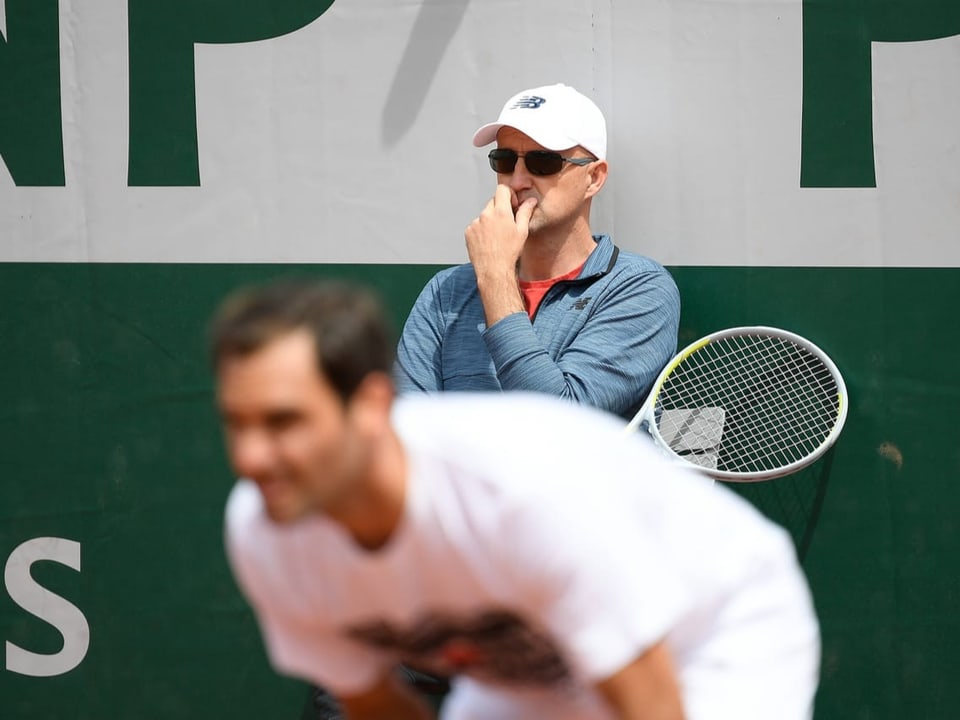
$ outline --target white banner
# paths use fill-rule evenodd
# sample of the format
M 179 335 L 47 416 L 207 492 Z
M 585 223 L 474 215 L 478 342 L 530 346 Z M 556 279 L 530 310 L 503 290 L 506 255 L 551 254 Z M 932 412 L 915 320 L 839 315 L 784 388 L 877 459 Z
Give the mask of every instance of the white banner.
M 228 22 L 198 15 L 196 38 L 214 37 L 193 45 L 195 90 L 175 62 L 189 62 L 189 52 L 164 35 L 164 17 L 141 20 L 145 0 L 60 0 L 57 35 L 62 139 L 62 181 L 55 183 L 57 148 L 36 140 L 32 125 L 51 116 L 42 109 L 21 112 L 22 75 L 36 67 L 29 61 L 32 27 L 15 21 L 12 0 L 0 1 L 0 22 L 8 52 L 0 72 L 20 81 L 0 104 L 0 261 L 161 262 L 452 263 L 466 261 L 462 232 L 492 192 L 495 177 L 470 139 L 476 126 L 495 118 L 507 97 L 526 87 L 563 81 L 592 96 L 606 113 L 610 134 L 611 179 L 594 206 L 593 230 L 611 233 L 618 244 L 672 265 L 960 266 L 960 29 L 947 17 L 939 28 L 917 28 L 915 42 L 874 41 L 860 50 L 870 71 L 849 82 L 867 124 L 848 123 L 837 109 L 840 129 L 855 125 L 868 155 L 847 158 L 848 143 L 816 135 L 815 116 L 830 130 L 830 104 L 847 93 L 817 95 L 813 70 L 839 62 L 799 0 L 506 0 L 497 3 L 462 0 L 338 0 L 306 25 L 275 37 L 224 42 L 243 33 Z M 191 36 L 190 21 L 171 18 L 169 37 Z M 199 186 L 184 172 L 193 146 Z M 193 138 L 176 123 L 195 118 Z M 801 163 L 813 181 L 801 187 Z M 875 187 L 861 180 L 875 171 Z

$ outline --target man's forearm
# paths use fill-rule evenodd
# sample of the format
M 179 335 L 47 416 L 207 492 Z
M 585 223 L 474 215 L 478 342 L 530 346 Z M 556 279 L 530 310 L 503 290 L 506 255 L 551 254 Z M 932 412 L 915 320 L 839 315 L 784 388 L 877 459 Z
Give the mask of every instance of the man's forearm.
M 345 710 L 345 719 L 350 720 L 436 720 L 436 714 L 427 706 L 425 702 L 416 697 L 408 701 L 399 701 L 395 704 L 381 710 L 366 710 L 358 712 Z
M 340 702 L 347 720 L 435 720 L 436 715 L 424 699 L 411 688 L 397 678 L 390 676 L 374 690 L 356 698 L 341 698 Z
M 526 311 L 515 274 L 505 274 L 491 277 L 477 277 L 478 289 L 483 307 L 486 325 L 490 327 L 508 315 Z
M 608 679 L 598 684 L 597 688 L 610 704 L 619 720 L 684 720 L 683 700 L 672 658 L 665 642 L 660 642 Z

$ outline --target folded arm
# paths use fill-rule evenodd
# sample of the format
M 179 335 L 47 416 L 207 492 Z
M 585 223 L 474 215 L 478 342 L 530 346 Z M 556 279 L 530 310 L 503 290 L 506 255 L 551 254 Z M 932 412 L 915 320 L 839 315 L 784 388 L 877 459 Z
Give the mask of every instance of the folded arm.
M 599 296 L 584 311 L 591 312 L 590 317 L 572 340 L 553 357 L 547 350 L 524 312 L 509 315 L 483 333 L 483 338 L 503 389 L 543 392 L 627 416 L 638 408 L 660 371 L 676 350 L 679 319 L 679 298 L 673 280 L 665 273 L 647 273 L 625 278 Z

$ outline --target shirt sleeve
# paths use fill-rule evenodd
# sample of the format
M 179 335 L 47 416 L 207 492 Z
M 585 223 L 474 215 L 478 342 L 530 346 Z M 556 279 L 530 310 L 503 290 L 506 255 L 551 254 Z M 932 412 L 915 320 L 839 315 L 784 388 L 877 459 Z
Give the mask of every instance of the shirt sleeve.
M 522 390 L 546 393 L 596 407 L 627 418 L 639 408 L 660 371 L 676 351 L 680 311 L 679 292 L 670 274 L 664 269 L 657 271 L 637 270 L 629 266 L 620 268 L 591 306 L 590 316 L 574 338 L 552 358 L 525 313 L 511 314 L 485 330 L 483 338 L 494 363 L 503 390 Z
M 439 391 L 443 388 L 441 350 L 444 327 L 439 292 L 438 278 L 434 277 L 423 288 L 408 316 L 397 349 L 397 356 L 394 367 L 394 379 L 398 393 Z
M 517 516 L 504 533 L 511 538 L 510 571 L 529 615 L 540 619 L 562 648 L 563 654 L 576 675 L 591 685 L 610 677 L 670 633 L 682 615 L 689 611 L 693 598 L 663 548 L 652 548 L 635 520 L 627 521 L 626 512 L 583 498 L 578 508 L 562 507 L 545 500 L 542 510 L 527 510 Z

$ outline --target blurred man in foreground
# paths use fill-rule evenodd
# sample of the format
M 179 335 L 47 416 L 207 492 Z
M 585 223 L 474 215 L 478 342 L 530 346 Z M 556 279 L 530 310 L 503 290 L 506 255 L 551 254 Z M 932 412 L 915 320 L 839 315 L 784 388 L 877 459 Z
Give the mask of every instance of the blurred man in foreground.
M 226 543 L 234 574 L 257 615 L 270 660 L 283 673 L 310 680 L 332 692 L 350 720 L 428 718 L 433 712 L 395 673 L 400 664 L 455 678 L 442 718 L 692 720 L 809 720 L 818 676 L 819 636 L 810 596 L 787 535 L 733 493 L 665 462 L 643 437 L 623 434 L 622 424 L 605 413 L 532 394 L 450 394 L 394 400 L 392 343 L 381 309 L 370 295 L 354 286 L 302 283 L 275 284 L 237 295 L 226 302 L 212 324 L 212 352 L 227 452 L 239 478 L 226 505 Z

